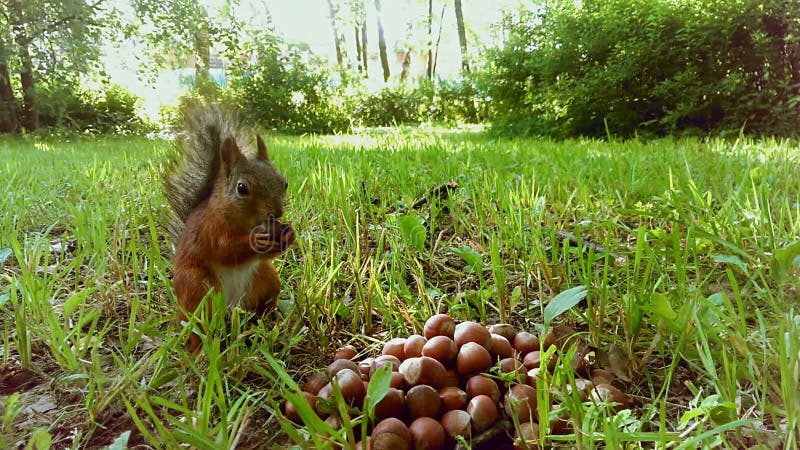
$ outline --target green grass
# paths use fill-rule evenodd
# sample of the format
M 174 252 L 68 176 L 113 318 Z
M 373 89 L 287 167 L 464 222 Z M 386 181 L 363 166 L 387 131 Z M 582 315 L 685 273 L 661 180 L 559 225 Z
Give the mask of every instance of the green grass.
M 503 319 L 535 331 L 543 326 L 542 310 L 556 294 L 579 285 L 589 288 L 585 301 L 554 321 L 571 327 L 630 378 L 625 387 L 636 406 L 618 415 L 559 393 L 569 381 L 568 354 L 562 355 L 546 395 L 556 398 L 561 410 L 539 409 L 540 418 L 568 410 L 582 433 L 547 437 L 580 448 L 740 448 L 757 444 L 797 449 L 800 429 L 800 318 L 797 257 L 800 252 L 800 154 L 796 142 L 667 140 L 648 142 L 497 140 L 478 133 L 395 130 L 336 137 L 269 137 L 271 155 L 290 182 L 287 216 L 298 232 L 298 241 L 278 263 L 284 287 L 279 314 L 251 326 L 242 314 L 209 318 L 203 356 L 195 360 L 182 349 L 187 332 L 176 326 L 163 199 L 156 174 L 170 147 L 169 142 L 113 137 L 70 140 L 0 139 L 0 290 L 0 378 L 13 387 L 11 374 L 20 373 L 31 385 L 0 391 L 0 449 L 50 438 L 55 449 L 104 446 L 117 439 L 169 448 L 267 448 L 292 442 L 311 447 L 329 442 L 319 435 L 308 436 L 282 419 L 278 409 L 291 384 L 328 363 L 337 347 L 351 342 L 368 355 L 385 339 L 420 330 L 426 317 L 444 308 L 457 318 L 494 322 Z M 411 207 L 425 192 L 450 180 L 459 184 L 449 196 Z M 333 438 L 351 442 L 358 437 L 348 431 Z M 353 433 L 360 434 L 362 418 L 354 417 Z M 578 246 L 564 238 L 564 231 L 577 237 Z

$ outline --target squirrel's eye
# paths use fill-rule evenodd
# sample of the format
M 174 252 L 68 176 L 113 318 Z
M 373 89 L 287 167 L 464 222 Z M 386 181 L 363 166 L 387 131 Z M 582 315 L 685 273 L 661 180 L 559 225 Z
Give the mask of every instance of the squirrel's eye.
M 287 189 L 288 189 L 288 182 L 285 182 L 285 184 L 284 188 Z
M 237 193 L 240 195 L 245 196 L 249 194 L 249 190 L 246 184 L 241 182 L 240 181 L 237 185 Z

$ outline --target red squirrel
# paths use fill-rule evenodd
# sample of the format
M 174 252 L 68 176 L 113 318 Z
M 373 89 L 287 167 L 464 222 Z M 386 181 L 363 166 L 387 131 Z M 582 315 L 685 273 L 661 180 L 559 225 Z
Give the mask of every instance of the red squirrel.
M 242 125 L 235 111 L 216 104 L 190 106 L 184 113 L 184 129 L 176 141 L 178 156 L 169 166 L 164 178 L 164 191 L 174 213 L 178 236 L 174 256 L 173 285 L 178 301 L 178 319 L 183 322 L 192 315 L 211 289 L 223 293 L 227 307 L 237 306 L 260 315 L 274 309 L 281 286 L 279 277 L 272 260 L 286 250 L 295 240 L 295 232 L 290 224 L 281 222 L 288 181 L 271 163 L 264 140 L 249 129 Z M 198 334 L 192 333 L 189 339 L 189 348 L 196 351 L 201 343 Z M 208 313 L 214 314 L 211 301 L 207 299 Z

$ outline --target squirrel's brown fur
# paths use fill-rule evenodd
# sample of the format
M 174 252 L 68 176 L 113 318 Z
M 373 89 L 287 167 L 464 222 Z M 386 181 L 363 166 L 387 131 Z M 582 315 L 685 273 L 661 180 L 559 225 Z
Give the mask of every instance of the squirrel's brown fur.
M 280 280 L 271 261 L 293 243 L 295 235 L 292 226 L 278 221 L 283 213 L 283 202 L 287 186 L 286 180 L 270 161 L 263 140 L 241 124 L 236 112 L 216 104 L 190 106 L 184 114 L 184 129 L 176 142 L 179 153 L 164 175 L 164 190 L 175 217 L 177 240 L 174 259 L 173 285 L 179 304 L 178 318 L 184 320 L 193 313 L 210 289 L 224 292 L 228 306 L 237 306 L 261 314 L 273 308 L 280 289 Z M 192 333 L 189 346 L 196 350 L 200 343 L 199 337 Z

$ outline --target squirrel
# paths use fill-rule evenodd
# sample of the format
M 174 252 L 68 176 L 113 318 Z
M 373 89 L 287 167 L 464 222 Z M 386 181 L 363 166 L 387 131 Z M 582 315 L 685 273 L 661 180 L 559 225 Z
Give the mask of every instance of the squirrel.
M 281 221 L 288 182 L 270 161 L 265 143 L 260 135 L 255 135 L 255 149 L 252 140 L 252 131 L 241 123 L 237 113 L 217 103 L 187 107 L 183 115 L 184 128 L 176 140 L 177 155 L 168 166 L 163 177 L 164 192 L 173 212 L 173 231 L 177 236 L 173 261 L 173 286 L 178 302 L 178 319 L 182 322 L 192 315 L 211 289 L 223 293 L 227 307 L 240 307 L 259 315 L 273 310 L 282 285 L 272 260 L 286 250 L 296 239 L 292 225 Z M 191 332 L 189 339 L 189 349 L 198 350 L 201 337 Z M 214 313 L 210 300 L 207 304 L 209 315 Z

